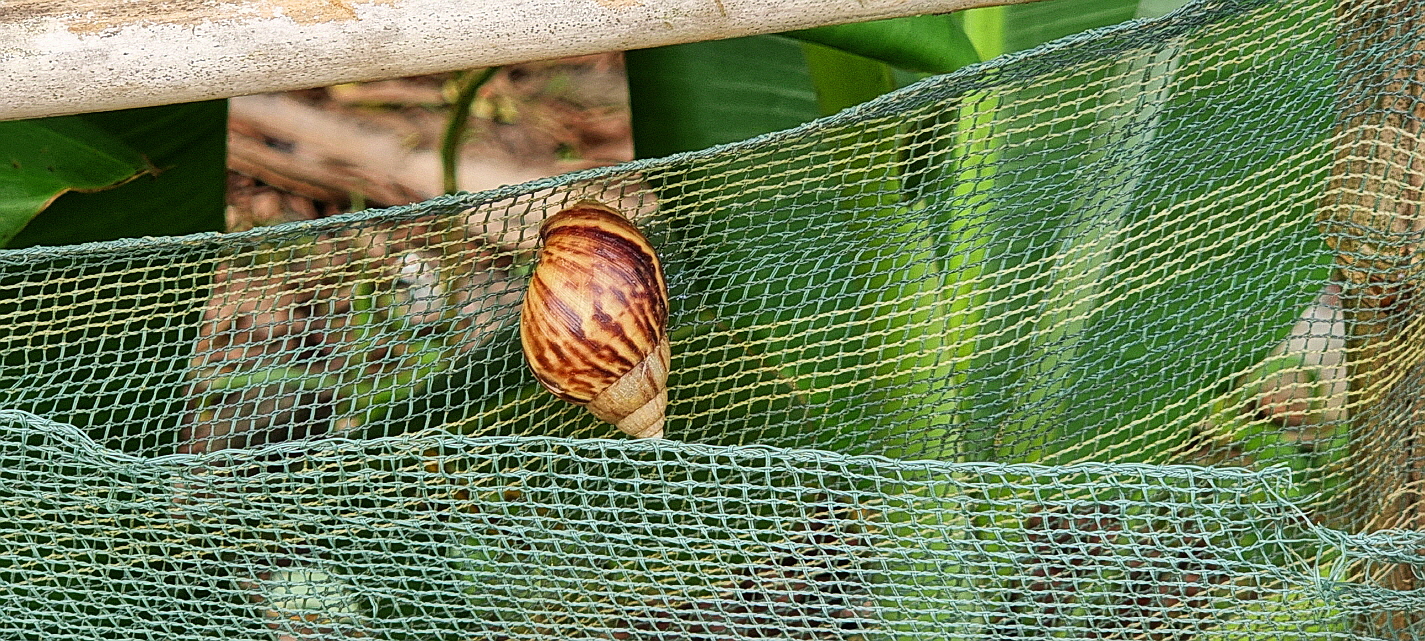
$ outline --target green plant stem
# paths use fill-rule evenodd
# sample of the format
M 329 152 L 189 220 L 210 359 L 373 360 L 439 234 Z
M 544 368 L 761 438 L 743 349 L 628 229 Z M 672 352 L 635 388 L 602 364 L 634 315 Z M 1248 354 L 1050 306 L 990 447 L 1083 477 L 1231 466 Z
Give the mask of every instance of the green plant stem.
M 441 150 L 442 175 L 444 192 L 448 194 L 458 191 L 456 180 L 459 145 L 467 126 L 470 110 L 478 90 L 491 79 L 501 67 L 491 67 L 483 69 L 466 70 L 459 78 L 460 89 L 452 108 L 442 140 Z

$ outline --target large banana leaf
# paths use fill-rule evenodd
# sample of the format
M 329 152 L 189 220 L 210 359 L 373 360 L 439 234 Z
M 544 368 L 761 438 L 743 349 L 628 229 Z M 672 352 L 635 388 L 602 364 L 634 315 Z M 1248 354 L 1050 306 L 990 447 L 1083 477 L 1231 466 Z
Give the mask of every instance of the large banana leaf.
M 956 20 L 949 15 L 927 15 L 854 24 L 829 26 L 789 32 L 784 35 L 808 42 L 816 43 L 881 62 L 908 71 L 935 73 L 947 73 L 980 60 L 973 45 Z
M 1103 458 L 1168 462 L 1206 416 L 1214 395 L 1224 392 L 1203 382 L 1228 382 L 1264 359 L 1284 337 L 1325 276 L 1327 252 L 1308 215 L 1316 196 L 1307 177 L 1319 170 L 1330 119 L 1331 64 L 1306 53 L 1293 65 L 1261 70 L 1247 60 L 1233 69 L 1201 73 L 1205 64 L 1217 65 L 1213 48 L 1144 46 L 1116 67 L 1085 70 L 1016 89 L 1012 99 L 1062 106 L 1040 116 L 1004 117 L 999 172 L 989 196 L 994 218 L 1021 223 L 993 229 L 988 251 L 996 281 L 1015 284 L 990 291 L 972 385 L 975 458 L 1059 462 Z M 1309 28 L 1276 28 L 1272 36 L 1293 52 Z M 1133 109 L 1109 108 L 1126 90 L 1133 92 Z M 1253 193 L 1262 206 L 1247 206 L 1241 193 Z
M 213 267 L 171 257 L 184 254 L 181 248 L 154 246 L 126 251 L 127 270 L 75 254 L 41 251 L 16 257 L 0 279 L 0 311 L 18 322 L 0 329 L 0 406 L 57 417 L 111 439 L 105 444 L 122 449 L 148 449 L 176 436 L 184 388 L 183 376 Z M 160 236 L 222 229 L 225 191 L 226 101 L 214 101 L 76 116 L 97 139 L 116 140 L 139 153 L 155 171 L 112 189 L 94 193 L 65 192 L 12 239 L 11 246 L 54 245 L 149 235 Z M 142 404 L 152 408 L 146 415 L 133 415 L 127 408 Z M 39 378 L 51 379 L 52 385 L 34 385 Z M 35 397 L 35 389 L 50 390 L 46 397 Z M 33 331 L 41 323 L 46 331 Z
M 148 169 L 145 159 L 138 151 L 120 139 L 76 116 L 0 122 L 0 248 L 5 245 L 58 197 L 69 191 L 94 191 L 111 188 L 136 177 Z
M 904 363 L 891 346 L 915 338 L 909 327 L 944 322 L 929 218 L 904 201 L 896 169 L 900 140 L 869 137 L 833 141 L 816 156 L 760 159 L 755 165 L 732 162 L 724 170 L 750 176 L 732 190 L 686 196 L 665 184 L 659 200 L 670 209 L 686 208 L 694 213 L 672 224 L 685 245 L 699 248 L 685 265 L 688 315 L 680 317 L 676 304 L 672 324 L 690 332 L 674 365 L 675 379 L 687 386 L 674 403 L 674 414 L 699 415 L 698 425 L 669 425 L 686 438 L 723 442 L 744 440 L 855 449 L 858 442 L 898 440 L 866 431 L 866 416 L 898 414 L 883 424 L 899 432 L 929 430 L 925 417 L 939 405 L 924 402 L 931 378 L 944 379 L 944 371 L 919 353 Z M 896 32 L 880 25 L 856 47 L 854 26 L 842 27 L 837 49 L 768 37 L 692 45 L 631 53 L 628 60 L 639 154 L 684 150 L 706 141 L 731 141 L 757 127 L 764 133 L 791 120 L 804 121 L 863 102 L 895 88 L 896 78 L 888 64 L 846 52 L 887 48 Z M 682 132 L 683 144 L 669 145 L 673 130 L 662 117 L 676 113 L 683 118 L 677 127 L 693 129 L 718 110 L 740 113 L 698 133 Z M 784 195 L 778 184 L 790 175 L 768 175 L 766 167 L 815 175 L 802 194 Z M 639 122 L 657 120 L 664 138 L 639 140 Z M 685 86 L 691 77 L 716 90 L 699 95 Z M 788 258 L 817 255 L 815 262 L 797 265 Z M 946 36 L 942 51 L 964 45 Z M 666 84 L 647 80 L 654 72 L 665 74 Z M 935 19 L 944 33 L 949 21 Z M 835 169 L 820 164 L 829 156 Z M 915 409 L 907 401 L 919 394 Z M 720 426 L 713 434 L 703 426 Z
M 225 200 L 226 102 L 222 100 L 78 115 L 88 129 L 96 130 L 140 153 L 154 169 L 151 173 L 116 188 L 95 193 L 67 193 L 59 197 L 10 242 L 9 246 L 58 245 L 130 237 L 175 235 L 223 229 Z
M 1045 1 L 972 9 L 961 13 L 964 31 L 984 59 L 1012 52 L 1027 50 L 1044 43 L 1091 29 L 1113 25 L 1138 17 L 1141 13 L 1139 0 L 1049 0 Z M 1164 13 L 1170 8 L 1181 4 L 1186 0 L 1153 0 L 1153 13 Z
M 819 115 L 809 72 L 799 43 L 775 36 L 755 36 L 746 38 L 685 44 L 626 52 L 635 151 L 639 157 L 656 157 L 736 141 L 798 125 Z

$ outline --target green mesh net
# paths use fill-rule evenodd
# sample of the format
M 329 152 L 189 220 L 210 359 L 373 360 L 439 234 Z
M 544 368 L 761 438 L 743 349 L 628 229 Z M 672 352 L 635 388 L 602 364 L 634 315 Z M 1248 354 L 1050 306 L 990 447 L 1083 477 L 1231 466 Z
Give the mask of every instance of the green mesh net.
M 1420 2 L 1308 2 L 1199 2 L 1161 19 L 1092 32 L 924 82 L 828 119 L 730 146 L 404 207 L 243 232 L 0 252 L 0 638 L 13 639 L 991 639 L 1256 640 L 1425 638 L 1425 312 L 1416 297 L 1425 162 L 1416 150 L 1425 120 L 1425 40 Z M 633 218 L 662 256 L 670 292 L 672 360 L 666 439 L 634 440 L 538 387 L 520 352 L 518 312 L 545 216 L 587 197 L 615 206 Z

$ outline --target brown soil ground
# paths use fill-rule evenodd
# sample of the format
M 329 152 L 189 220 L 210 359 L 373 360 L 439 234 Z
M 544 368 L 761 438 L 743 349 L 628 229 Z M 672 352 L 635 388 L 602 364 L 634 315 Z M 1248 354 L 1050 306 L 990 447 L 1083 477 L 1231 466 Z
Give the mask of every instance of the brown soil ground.
M 418 202 L 443 193 L 439 147 L 458 91 L 459 73 L 446 73 L 237 98 L 230 103 L 227 226 L 230 231 L 375 207 Z M 622 53 L 612 53 L 502 67 L 477 95 L 460 149 L 459 186 L 464 191 L 477 191 L 631 159 L 633 153 Z

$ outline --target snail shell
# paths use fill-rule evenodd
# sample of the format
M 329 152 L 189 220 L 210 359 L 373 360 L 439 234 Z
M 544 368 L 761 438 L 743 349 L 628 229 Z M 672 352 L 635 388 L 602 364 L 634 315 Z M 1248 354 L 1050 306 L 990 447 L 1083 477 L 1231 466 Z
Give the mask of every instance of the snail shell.
M 663 436 L 670 354 L 667 332 L 667 289 L 661 265 L 648 240 L 619 211 L 587 199 L 548 218 L 539 229 L 543 248 L 526 293 L 521 312 L 521 339 L 525 357 L 539 382 L 560 399 L 583 406 L 599 418 L 638 438 Z

